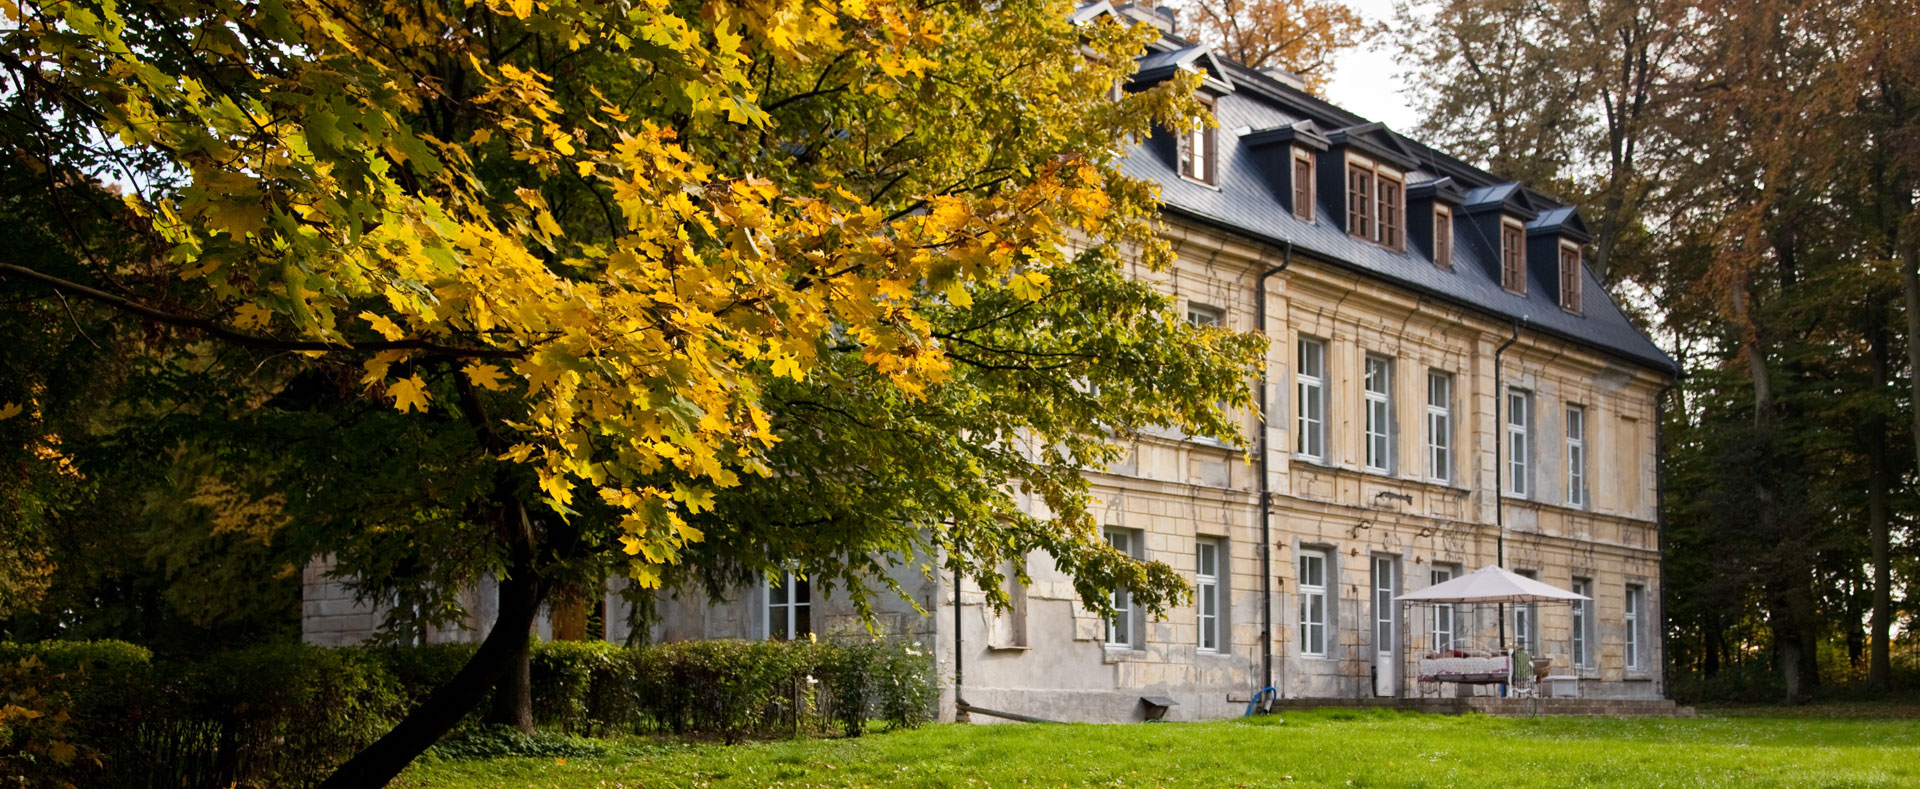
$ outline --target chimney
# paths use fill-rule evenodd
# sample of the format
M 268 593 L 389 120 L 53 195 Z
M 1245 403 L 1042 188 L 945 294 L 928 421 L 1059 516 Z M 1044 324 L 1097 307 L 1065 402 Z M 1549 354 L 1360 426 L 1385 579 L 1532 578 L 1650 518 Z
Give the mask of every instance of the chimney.
M 1135 21 L 1151 25 L 1166 35 L 1174 35 L 1176 31 L 1177 13 L 1173 8 L 1166 6 L 1148 6 L 1142 3 L 1128 3 L 1118 6 L 1115 10 L 1122 15 Z

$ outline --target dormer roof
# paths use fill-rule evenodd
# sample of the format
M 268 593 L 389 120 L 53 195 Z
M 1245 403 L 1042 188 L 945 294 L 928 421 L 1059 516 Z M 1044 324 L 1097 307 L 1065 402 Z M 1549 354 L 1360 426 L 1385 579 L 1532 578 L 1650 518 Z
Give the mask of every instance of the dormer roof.
M 1529 237 L 1548 234 L 1557 235 L 1583 244 L 1592 241 L 1592 234 L 1582 220 L 1576 208 L 1569 206 L 1548 209 L 1540 213 L 1535 219 L 1526 225 Z
M 1102 0 L 1098 2 L 1086 3 L 1075 9 L 1071 16 L 1071 20 L 1074 25 L 1078 26 L 1087 24 L 1100 17 L 1117 13 L 1115 7 L 1106 0 Z
M 1430 199 L 1456 206 L 1464 203 L 1467 194 L 1449 175 L 1407 185 L 1407 197 L 1411 200 Z
M 1473 189 L 1467 192 L 1462 203 L 1463 208 L 1468 214 L 1496 210 L 1525 221 L 1534 220 L 1539 214 L 1541 209 L 1519 182 L 1508 182 Z
M 1218 95 L 1233 92 L 1233 85 L 1226 76 L 1226 70 L 1210 47 L 1202 45 L 1191 45 L 1182 48 L 1148 54 L 1139 59 L 1139 68 L 1132 80 L 1134 86 L 1147 86 L 1167 80 L 1182 70 L 1200 73 L 1206 76 L 1204 87 Z
M 1417 155 L 1383 124 L 1378 122 L 1369 122 L 1334 130 L 1326 136 L 1332 145 L 1345 145 L 1370 156 L 1387 162 L 1403 169 L 1413 169 L 1420 163 Z
M 1256 148 L 1271 145 L 1298 145 L 1322 151 L 1327 150 L 1330 144 L 1328 137 L 1320 132 L 1318 127 L 1312 120 L 1302 120 L 1293 123 L 1245 131 L 1240 135 L 1245 145 Z

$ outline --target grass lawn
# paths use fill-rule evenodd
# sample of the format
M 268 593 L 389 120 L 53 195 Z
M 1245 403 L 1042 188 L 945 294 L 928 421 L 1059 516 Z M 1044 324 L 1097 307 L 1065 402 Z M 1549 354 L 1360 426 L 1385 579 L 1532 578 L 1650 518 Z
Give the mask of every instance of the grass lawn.
M 1273 785 L 1443 786 L 1920 786 L 1920 718 L 1809 714 L 1805 709 L 1783 717 L 1747 708 L 1734 717 L 1709 713 L 1694 719 L 1503 718 L 1325 710 L 1244 721 L 1169 724 L 936 726 L 851 739 L 763 742 L 732 747 L 636 740 L 588 746 L 597 751 L 564 758 L 424 759 L 401 778 L 401 787 L 606 789 L 661 786 L 1072 785 L 1268 786 Z

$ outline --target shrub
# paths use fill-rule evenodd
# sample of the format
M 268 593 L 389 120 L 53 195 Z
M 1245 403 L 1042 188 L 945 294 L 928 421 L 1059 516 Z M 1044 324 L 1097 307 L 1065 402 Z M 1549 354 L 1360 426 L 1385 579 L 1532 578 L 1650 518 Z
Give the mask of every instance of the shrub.
M 568 734 L 602 734 L 621 729 L 636 713 L 630 701 L 633 663 L 628 649 L 605 642 L 537 642 L 532 649 L 530 664 L 535 719 L 541 726 L 554 727 Z

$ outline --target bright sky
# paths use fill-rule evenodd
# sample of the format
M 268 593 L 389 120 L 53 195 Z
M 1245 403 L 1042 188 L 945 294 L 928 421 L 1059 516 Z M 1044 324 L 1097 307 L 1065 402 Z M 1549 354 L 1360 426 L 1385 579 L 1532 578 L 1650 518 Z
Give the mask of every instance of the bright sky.
M 1370 120 L 1382 122 L 1395 131 L 1410 133 L 1419 118 L 1401 93 L 1405 84 L 1395 76 L 1397 71 L 1391 46 L 1382 35 L 1371 45 L 1348 51 L 1337 58 L 1333 78 L 1327 89 L 1327 99 L 1335 104 Z M 1393 14 L 1393 0 L 1346 0 L 1348 4 L 1372 22 L 1389 22 Z

